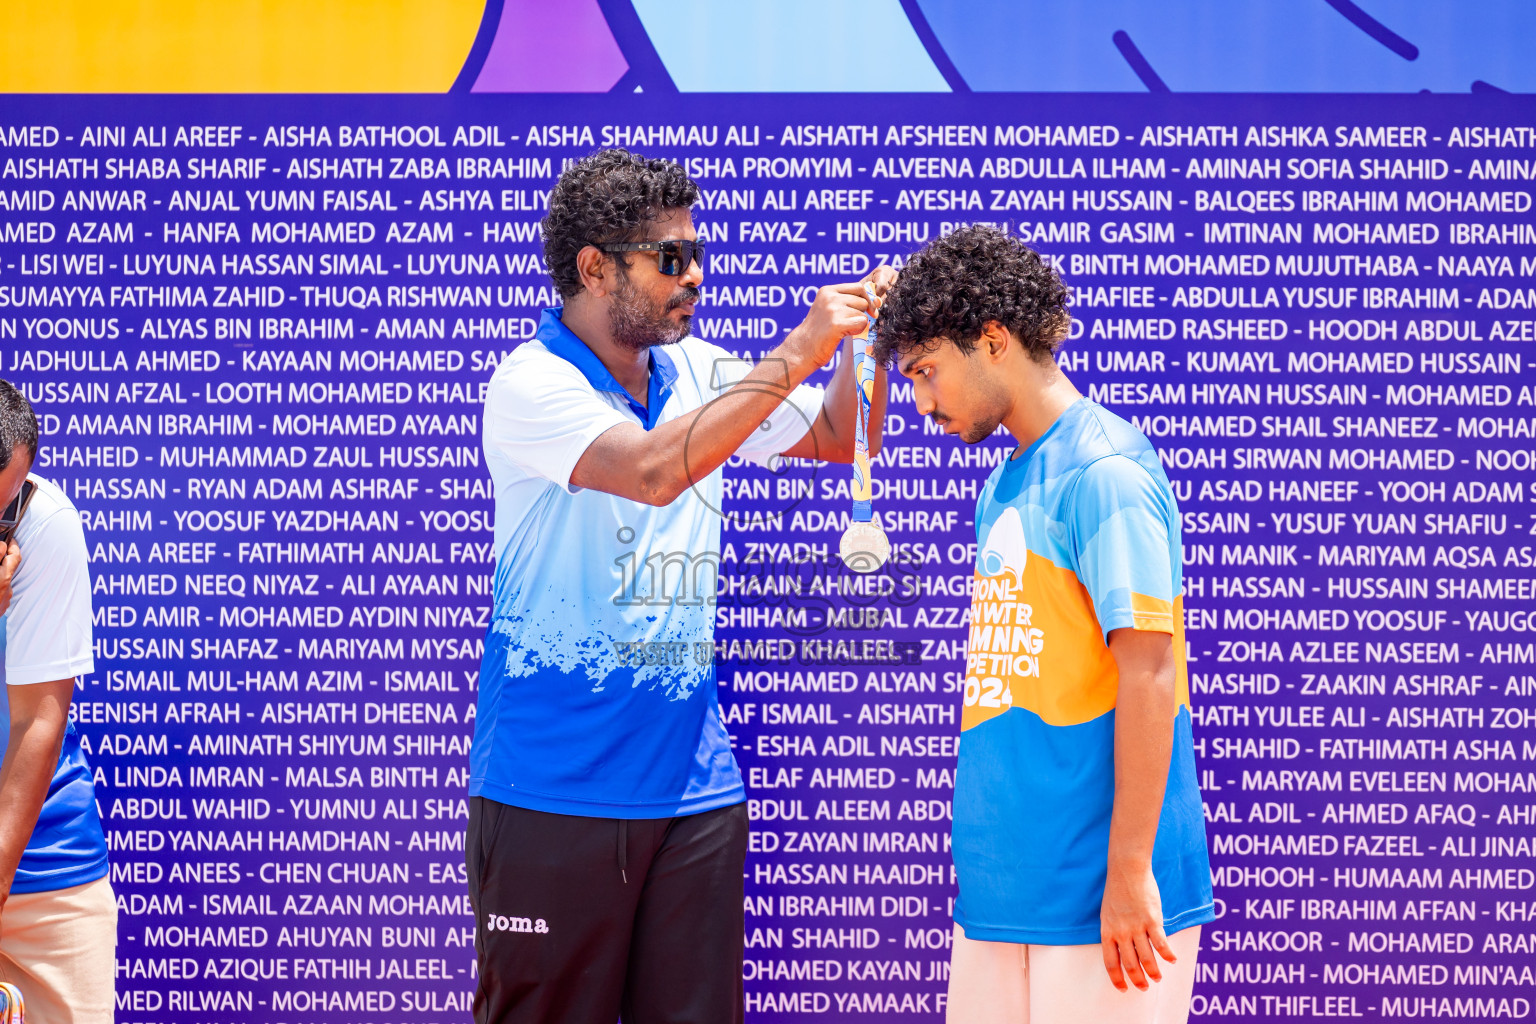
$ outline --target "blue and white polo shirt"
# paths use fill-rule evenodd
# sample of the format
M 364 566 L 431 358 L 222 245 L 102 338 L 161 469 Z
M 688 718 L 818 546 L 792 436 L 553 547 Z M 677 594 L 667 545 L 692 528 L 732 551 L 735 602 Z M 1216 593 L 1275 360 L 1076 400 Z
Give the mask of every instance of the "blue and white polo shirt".
M 634 401 L 585 344 L 563 325 L 558 310 L 545 310 L 537 335 L 503 360 L 491 380 L 484 415 L 484 448 L 496 493 L 494 601 L 482 664 L 469 793 L 515 806 L 555 813 L 618 818 L 658 818 L 703 812 L 744 801 L 744 789 L 718 709 L 713 657 L 716 578 L 719 560 L 723 475 L 720 469 L 662 509 L 569 483 L 573 468 L 593 439 L 625 421 L 649 429 L 699 408 L 743 376 L 751 364 L 708 342 L 692 338 L 653 349 L 647 405 Z M 802 439 L 821 410 L 822 389 L 801 385 L 738 450 L 739 456 L 764 464 Z
M 47 480 L 31 476 L 38 489 L 17 528 L 15 538 L 23 557 L 12 583 L 12 602 L 0 622 L 0 677 L 11 694 L 23 687 L 88 675 L 94 670 L 91 592 L 87 551 L 80 515 L 64 492 Z M 108 854 L 92 779 L 73 720 L 69 721 L 41 811 L 18 866 L 10 892 L 16 894 L 55 891 L 96 881 L 108 874 Z M 10 736 L 9 694 L 0 704 L 0 736 Z

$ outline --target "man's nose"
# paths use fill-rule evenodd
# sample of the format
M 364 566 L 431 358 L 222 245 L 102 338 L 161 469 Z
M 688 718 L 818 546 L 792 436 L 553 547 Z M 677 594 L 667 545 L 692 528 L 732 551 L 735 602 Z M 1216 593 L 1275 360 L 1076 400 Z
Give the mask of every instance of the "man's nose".
M 698 256 L 691 261 L 681 276 L 681 283 L 686 287 L 698 288 L 702 282 L 704 275 L 702 256 Z
M 915 384 L 913 391 L 914 404 L 918 414 L 925 417 L 930 415 L 936 410 L 936 404 L 926 393 L 920 384 Z

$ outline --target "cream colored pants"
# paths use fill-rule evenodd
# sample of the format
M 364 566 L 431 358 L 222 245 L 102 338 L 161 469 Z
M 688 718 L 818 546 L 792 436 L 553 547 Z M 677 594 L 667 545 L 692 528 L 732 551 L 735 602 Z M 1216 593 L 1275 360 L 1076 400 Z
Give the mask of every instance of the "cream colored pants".
M 23 993 L 27 1024 L 113 1024 L 117 907 L 108 878 L 55 891 L 9 895 L 0 916 L 0 980 L 14 985 Z
M 1168 937 L 1177 961 L 1174 965 L 1158 959 L 1164 980 L 1152 983 L 1149 991 L 1116 991 L 1104 967 L 1100 945 L 1054 946 L 971 940 L 956 925 L 952 952 L 946 1024 L 1185 1024 L 1188 1016 L 1201 928 L 1192 926 Z

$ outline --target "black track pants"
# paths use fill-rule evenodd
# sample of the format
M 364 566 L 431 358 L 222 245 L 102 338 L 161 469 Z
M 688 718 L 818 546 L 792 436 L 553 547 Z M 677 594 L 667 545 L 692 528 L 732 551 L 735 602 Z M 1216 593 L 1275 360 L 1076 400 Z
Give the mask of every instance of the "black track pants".
M 742 1020 L 743 874 L 749 827 L 745 804 L 678 818 L 627 820 L 547 814 L 473 797 L 465 851 L 480 973 L 472 1012 L 476 1024 L 650 1024 L 739 1024 Z

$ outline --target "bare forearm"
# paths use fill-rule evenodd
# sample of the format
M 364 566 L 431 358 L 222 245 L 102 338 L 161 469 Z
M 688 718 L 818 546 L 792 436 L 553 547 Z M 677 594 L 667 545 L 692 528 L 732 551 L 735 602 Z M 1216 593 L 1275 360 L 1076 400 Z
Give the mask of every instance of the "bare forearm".
M 1121 669 L 1115 719 L 1115 788 L 1109 842 L 1109 861 L 1112 866 L 1143 867 L 1150 865 L 1171 759 L 1175 710 L 1175 687 L 1172 661 L 1154 666 L 1142 665 Z
M 14 723 L 7 748 L 4 766 L 0 771 L 0 895 L 8 892 L 16 870 L 43 806 L 61 748 L 64 731 L 63 723 L 35 721 Z
M 616 425 L 590 444 L 573 469 L 570 482 L 658 506 L 667 504 L 720 467 L 806 377 L 835 356 L 838 343 L 867 324 L 866 283 L 850 283 L 821 287 L 804 320 L 738 384 L 704 407 L 645 432 L 631 425 Z M 824 408 L 812 429 L 817 441 L 837 447 L 840 439 L 824 434 Z
M 724 464 L 816 367 L 789 338 L 755 366 L 740 382 L 696 411 L 665 423 L 651 431 L 637 467 L 647 499 L 656 504 L 666 504 Z

